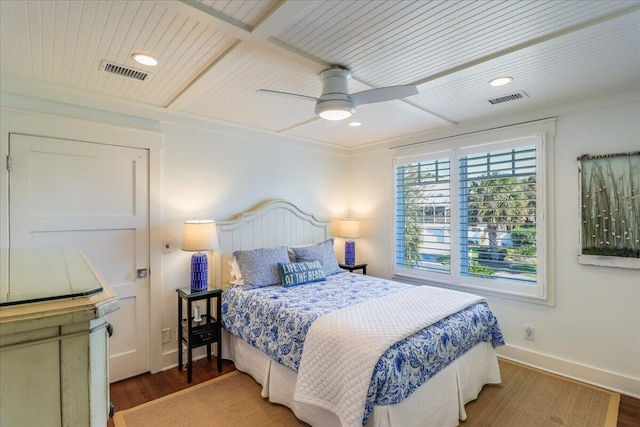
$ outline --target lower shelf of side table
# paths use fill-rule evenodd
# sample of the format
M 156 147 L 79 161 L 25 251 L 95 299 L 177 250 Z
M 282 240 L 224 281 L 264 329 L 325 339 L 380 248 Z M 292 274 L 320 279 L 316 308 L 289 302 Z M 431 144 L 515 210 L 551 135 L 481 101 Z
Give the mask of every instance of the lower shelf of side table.
M 207 359 L 210 361 L 212 357 L 212 352 L 211 345 L 217 344 L 217 367 L 219 372 L 222 372 L 221 343 L 221 325 L 216 318 L 207 315 L 203 315 L 201 321 L 197 322 L 192 319 L 190 326 L 187 322 L 187 319 L 183 319 L 179 339 L 185 346 L 187 350 L 187 356 L 186 360 L 187 366 L 187 381 L 191 384 L 192 374 L 192 362 L 193 364 L 192 350 L 205 345 L 207 349 Z M 180 352 L 179 363 L 181 363 L 182 355 Z M 182 366 L 178 366 L 178 370 L 182 370 Z
M 219 342 L 219 334 L 220 326 L 215 318 L 208 316 L 203 316 L 202 321 L 198 322 L 192 320 L 191 331 L 191 336 L 189 336 L 188 326 L 185 318 L 183 319 L 182 332 L 182 339 L 185 344 L 194 348 Z

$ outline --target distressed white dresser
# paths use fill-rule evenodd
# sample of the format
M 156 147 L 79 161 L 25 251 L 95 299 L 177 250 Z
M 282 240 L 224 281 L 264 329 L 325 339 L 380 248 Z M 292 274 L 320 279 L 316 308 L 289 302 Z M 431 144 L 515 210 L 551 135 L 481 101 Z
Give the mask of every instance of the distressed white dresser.
M 110 410 L 108 372 L 109 349 L 108 340 L 110 327 L 104 316 L 119 309 L 119 302 L 115 294 L 96 272 L 81 252 L 76 248 L 19 248 L 0 251 L 0 426 L 106 426 Z

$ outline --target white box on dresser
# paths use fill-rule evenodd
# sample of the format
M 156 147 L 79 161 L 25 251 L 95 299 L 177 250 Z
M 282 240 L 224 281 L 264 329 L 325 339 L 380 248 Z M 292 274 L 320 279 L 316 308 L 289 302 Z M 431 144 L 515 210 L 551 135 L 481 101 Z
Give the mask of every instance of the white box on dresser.
M 3 269 L 0 299 L 0 426 L 105 426 L 109 415 L 108 323 L 104 317 L 119 308 L 119 302 L 114 292 L 99 276 L 80 251 L 73 248 L 4 249 L 0 256 Z

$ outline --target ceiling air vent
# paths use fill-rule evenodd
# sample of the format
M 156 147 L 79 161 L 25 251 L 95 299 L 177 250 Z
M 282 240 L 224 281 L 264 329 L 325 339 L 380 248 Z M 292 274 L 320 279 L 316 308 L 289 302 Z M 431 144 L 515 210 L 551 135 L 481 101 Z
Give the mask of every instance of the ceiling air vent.
M 515 93 L 514 93 L 494 98 L 488 100 L 489 103 L 493 105 L 510 101 L 513 101 L 518 99 L 522 99 L 528 97 L 528 96 L 524 91 L 520 91 Z
M 145 81 L 151 78 L 152 74 L 146 71 L 137 69 L 119 64 L 114 63 L 106 60 L 103 60 L 100 67 L 101 70 L 110 73 L 134 79 L 141 81 Z

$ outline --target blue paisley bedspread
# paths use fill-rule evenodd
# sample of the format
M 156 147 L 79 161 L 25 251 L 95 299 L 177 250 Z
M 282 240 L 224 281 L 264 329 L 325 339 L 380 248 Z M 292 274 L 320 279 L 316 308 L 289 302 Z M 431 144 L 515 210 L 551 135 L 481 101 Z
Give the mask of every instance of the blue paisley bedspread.
M 413 286 L 365 275 L 345 273 L 328 276 L 327 280 L 293 287 L 271 286 L 256 288 L 245 286 L 231 286 L 224 293 L 222 303 L 222 322 L 228 332 L 243 339 L 281 364 L 297 371 L 299 365 L 306 334 L 313 321 L 324 314 L 371 299 L 385 296 Z M 367 422 L 374 406 L 399 403 L 421 385 L 454 360 L 480 342 L 490 342 L 495 346 L 505 345 L 497 320 L 486 303 L 480 303 L 452 315 L 394 344 L 380 358 L 374 370 L 367 395 L 363 424 Z

